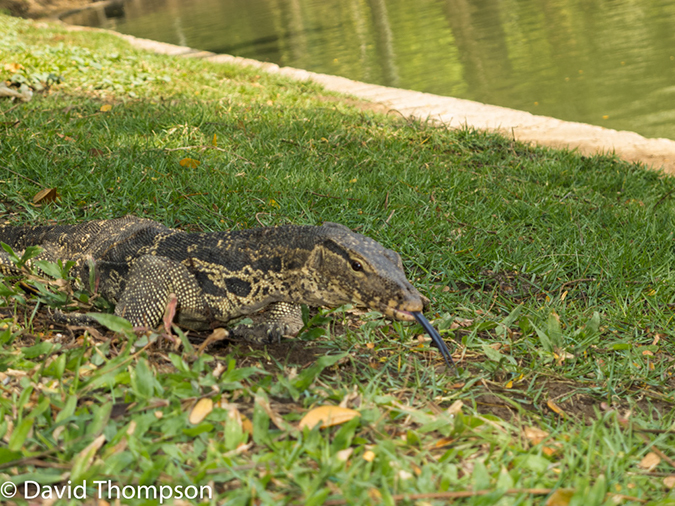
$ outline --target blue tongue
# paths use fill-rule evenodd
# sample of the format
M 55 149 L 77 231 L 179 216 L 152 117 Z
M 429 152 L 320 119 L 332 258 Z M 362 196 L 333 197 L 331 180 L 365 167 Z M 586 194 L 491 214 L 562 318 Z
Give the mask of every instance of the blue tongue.
M 448 367 L 454 368 L 456 371 L 456 366 L 448 349 L 446 344 L 436 329 L 428 321 L 421 312 L 412 312 L 412 314 L 430 336 L 434 344 L 440 351 Z

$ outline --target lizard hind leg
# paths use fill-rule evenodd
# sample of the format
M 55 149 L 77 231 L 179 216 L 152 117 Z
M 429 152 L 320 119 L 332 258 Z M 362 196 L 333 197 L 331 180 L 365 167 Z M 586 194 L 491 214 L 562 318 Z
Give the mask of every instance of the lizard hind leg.
M 177 309 L 180 321 L 182 315 L 189 321 L 206 323 L 209 312 L 203 299 L 201 288 L 194 277 L 184 265 L 168 258 L 158 256 L 146 255 L 135 259 L 132 263 L 124 289 L 115 308 L 115 314 L 125 318 L 137 327 L 156 327 L 162 320 L 174 294 L 177 300 Z

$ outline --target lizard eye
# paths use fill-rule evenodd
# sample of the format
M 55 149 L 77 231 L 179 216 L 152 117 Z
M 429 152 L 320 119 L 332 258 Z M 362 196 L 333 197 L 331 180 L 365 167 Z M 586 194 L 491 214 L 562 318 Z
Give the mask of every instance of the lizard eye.
M 362 271 L 363 269 L 363 267 L 361 263 L 357 261 L 352 261 L 351 266 L 351 268 L 355 271 Z

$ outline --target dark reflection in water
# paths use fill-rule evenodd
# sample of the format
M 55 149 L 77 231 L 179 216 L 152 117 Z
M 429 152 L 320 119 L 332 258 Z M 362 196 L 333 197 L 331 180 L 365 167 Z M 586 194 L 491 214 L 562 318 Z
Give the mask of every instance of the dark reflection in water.
M 481 101 L 564 119 L 635 131 L 647 136 L 675 138 L 675 2 L 668 0 L 415 0 L 190 0 L 129 0 L 65 17 L 70 23 L 107 27 L 133 35 L 221 53 L 227 53 L 347 77 L 358 80 Z

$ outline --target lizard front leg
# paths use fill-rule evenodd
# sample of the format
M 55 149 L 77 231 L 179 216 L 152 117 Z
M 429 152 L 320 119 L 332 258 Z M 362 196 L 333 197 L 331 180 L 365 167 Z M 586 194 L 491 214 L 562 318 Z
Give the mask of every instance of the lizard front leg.
M 185 265 L 165 257 L 146 255 L 133 260 L 122 292 L 115 308 L 115 314 L 125 318 L 135 326 L 155 327 L 161 322 L 171 295 L 175 294 L 178 306 L 178 323 L 193 329 L 208 327 L 209 310 L 204 300 L 201 287 Z
M 300 305 L 286 302 L 276 302 L 269 305 L 263 312 L 258 315 L 252 315 L 253 323 L 239 325 L 230 329 L 230 336 L 235 339 L 243 339 L 261 343 L 268 342 L 278 342 L 282 336 L 295 336 L 303 326 L 301 307 Z

